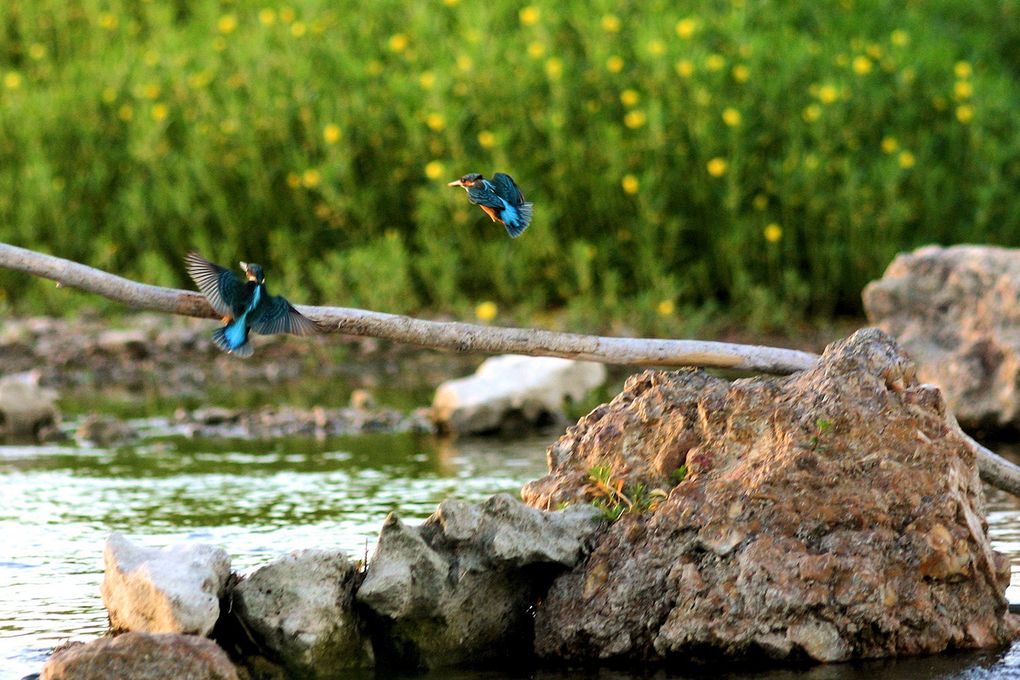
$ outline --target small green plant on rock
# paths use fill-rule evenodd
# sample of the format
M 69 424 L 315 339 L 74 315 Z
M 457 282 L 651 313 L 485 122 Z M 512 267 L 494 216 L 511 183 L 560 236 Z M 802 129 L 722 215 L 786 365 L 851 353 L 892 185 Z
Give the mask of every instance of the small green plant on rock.
M 634 483 L 625 493 L 625 479 L 613 479 L 610 467 L 605 465 L 595 465 L 589 471 L 589 479 L 591 483 L 587 490 L 595 496 L 592 505 L 602 510 L 607 521 L 614 522 L 626 512 L 644 513 L 654 511 L 663 498 L 667 497 L 667 492 L 661 489 L 648 490 L 647 486 L 641 482 Z

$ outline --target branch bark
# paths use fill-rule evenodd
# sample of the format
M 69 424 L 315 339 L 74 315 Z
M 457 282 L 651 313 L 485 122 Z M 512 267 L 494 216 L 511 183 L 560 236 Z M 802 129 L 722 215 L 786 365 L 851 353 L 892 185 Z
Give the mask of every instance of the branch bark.
M 430 348 L 466 352 L 560 357 L 624 365 L 687 366 L 729 369 L 776 374 L 786 374 L 811 368 L 817 361 L 817 355 L 795 350 L 705 341 L 592 336 L 532 329 L 482 326 L 456 322 L 439 322 L 352 308 L 295 305 L 300 312 L 320 323 L 330 333 L 374 337 Z M 0 242 L 0 267 L 53 280 L 60 286 L 70 287 L 100 295 L 133 308 L 200 318 L 215 318 L 219 316 L 200 293 L 143 284 L 75 262 Z M 982 481 L 1020 497 L 1020 467 L 1002 458 L 959 430 L 960 434 L 975 453 Z

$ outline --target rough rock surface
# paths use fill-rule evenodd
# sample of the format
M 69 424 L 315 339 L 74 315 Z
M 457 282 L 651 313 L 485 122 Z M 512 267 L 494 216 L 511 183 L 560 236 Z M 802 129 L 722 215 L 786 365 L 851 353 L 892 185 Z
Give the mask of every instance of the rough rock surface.
M 41 438 L 45 430 L 54 426 L 58 416 L 56 405 L 57 393 L 53 390 L 39 386 L 37 372 L 30 372 L 8 375 L 0 378 L 0 437 L 34 437 Z
M 524 487 L 524 500 L 542 509 L 566 500 L 593 499 L 600 491 L 586 479 L 592 465 L 609 465 L 611 480 L 623 480 L 623 493 L 633 493 L 637 482 L 669 492 L 653 511 L 626 514 L 601 536 L 584 564 L 557 579 L 537 611 L 535 645 L 540 657 L 579 661 L 603 659 L 664 661 L 722 654 L 831 661 L 993 646 L 1009 640 L 1015 624 L 1003 595 L 1010 577 L 1008 560 L 990 548 L 983 510 L 983 496 L 972 452 L 955 433 L 937 388 L 916 382 L 913 365 L 886 334 L 868 328 L 828 347 L 815 369 L 786 377 L 726 381 L 695 370 L 647 372 L 629 379 L 623 393 L 579 421 L 549 452 L 550 475 Z M 681 482 L 669 474 L 683 463 L 688 470 Z
M 580 401 L 591 390 L 600 386 L 606 380 L 606 370 L 603 364 L 550 357 L 532 357 L 513 355 L 504 355 L 486 359 L 472 376 L 442 383 L 437 390 L 433 402 L 432 411 L 434 422 L 451 431 L 465 433 L 479 433 L 497 430 L 509 420 L 514 423 L 536 423 L 550 416 L 561 414 L 565 398 Z
M 102 638 L 89 643 L 70 646 L 53 654 L 46 663 L 41 674 L 41 680 L 109 680 L 121 678 L 135 680 L 238 680 L 237 672 L 224 651 L 209 639 L 189 635 L 136 633 L 131 632 L 112 638 Z
M 583 556 L 588 538 L 601 526 L 601 514 L 590 506 L 576 506 L 561 512 L 547 513 L 536 510 L 503 493 L 475 506 L 449 499 L 420 527 L 408 527 L 392 514 L 386 521 L 357 599 L 375 613 L 377 630 L 376 649 L 378 664 L 435 668 L 525 658 L 531 655 L 532 615 L 528 612 L 556 574 L 576 564 Z
M 351 669 L 373 667 L 373 655 L 371 643 L 364 625 L 353 609 L 353 595 L 359 576 L 354 564 L 342 553 L 320 550 L 306 550 L 293 553 L 257 570 L 234 589 L 233 600 L 237 615 L 269 656 L 279 661 L 289 675 L 310 678 L 343 678 Z
M 104 551 L 105 572 L 101 592 L 113 629 L 140 632 L 209 635 L 219 616 L 219 601 L 223 594 L 230 571 L 230 557 L 220 548 L 203 544 L 179 544 L 160 549 L 145 548 L 133 544 L 120 534 L 114 533 L 108 538 Z
M 943 391 L 947 402 L 963 426 L 983 428 L 1020 428 L 1020 250 L 981 246 L 927 247 L 896 257 L 880 280 L 870 283 L 862 294 L 869 321 L 893 336 L 917 363 L 920 380 L 938 385 Z

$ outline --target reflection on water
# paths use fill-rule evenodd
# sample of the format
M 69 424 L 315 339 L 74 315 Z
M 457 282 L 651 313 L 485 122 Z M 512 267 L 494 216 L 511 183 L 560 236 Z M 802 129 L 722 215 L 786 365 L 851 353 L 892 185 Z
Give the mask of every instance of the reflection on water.
M 232 556 L 234 569 L 245 573 L 290 550 L 309 547 L 342 549 L 358 559 L 371 551 L 383 518 L 393 509 L 409 520 L 425 518 L 443 498 L 456 497 L 476 502 L 496 492 L 516 493 L 522 483 L 545 473 L 544 449 L 552 437 L 503 442 L 480 440 L 439 441 L 424 435 L 403 434 L 324 439 L 294 438 L 260 442 L 241 440 L 192 440 L 182 437 L 155 437 L 137 446 L 113 450 L 76 448 L 72 446 L 0 447 L 0 584 L 0 680 L 36 672 L 50 649 L 65 639 L 86 639 L 103 633 L 107 622 L 99 596 L 103 543 L 109 531 L 120 531 L 143 545 L 158 546 L 190 539 L 223 545 Z M 1020 648 L 999 652 L 809 668 L 799 671 L 691 669 L 683 676 L 655 673 L 638 676 L 656 678 L 707 677 L 827 680 L 831 678 L 1020 678 Z M 988 521 L 997 548 L 1015 559 L 1011 601 L 1020 601 L 1020 499 L 995 491 L 988 491 Z M 527 677 L 554 680 L 594 677 L 615 680 L 637 677 L 621 670 L 592 673 L 531 672 Z M 437 677 L 477 680 L 514 677 L 506 674 L 443 674 Z M 1020 461 L 1020 447 L 996 449 Z

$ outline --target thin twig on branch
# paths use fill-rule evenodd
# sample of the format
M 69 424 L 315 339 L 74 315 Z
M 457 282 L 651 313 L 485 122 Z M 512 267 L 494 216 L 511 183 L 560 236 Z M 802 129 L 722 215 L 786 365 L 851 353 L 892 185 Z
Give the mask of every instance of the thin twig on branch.
M 311 306 L 296 306 L 301 313 L 317 321 L 330 333 L 374 337 L 430 348 L 466 352 L 560 357 L 624 365 L 691 366 L 740 370 L 776 374 L 786 374 L 811 368 L 819 358 L 814 354 L 795 350 L 707 341 L 607 337 L 563 333 L 533 329 L 482 326 L 456 322 L 440 322 L 351 308 Z M 220 318 L 203 296 L 197 292 L 166 288 L 140 283 L 72 261 L 0 243 L 0 267 L 53 280 L 60 285 L 94 293 L 133 308 L 200 318 Z M 1020 497 L 1020 467 L 1002 458 L 959 431 L 976 455 L 981 478 L 991 485 Z

